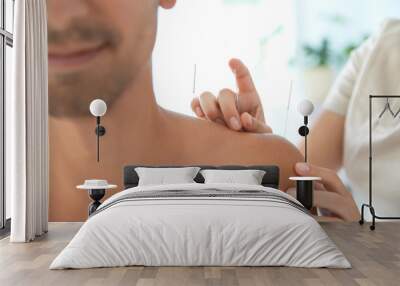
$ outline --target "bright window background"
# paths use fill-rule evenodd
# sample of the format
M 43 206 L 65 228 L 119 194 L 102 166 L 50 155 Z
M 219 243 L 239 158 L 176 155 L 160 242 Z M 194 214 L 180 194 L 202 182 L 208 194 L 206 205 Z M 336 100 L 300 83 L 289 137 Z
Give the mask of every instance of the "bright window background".
M 12 43 L 14 20 L 14 0 L 0 0 L 0 31 L 1 29 L 0 42 L 1 52 L 5 57 L 1 57 L 0 74 L 1 79 L 0 82 L 1 88 L 0 94 L 3 101 L 2 108 L 4 113 L 7 102 L 3 99 L 8 97 L 8 95 L 12 93 L 12 88 L 11 84 L 14 71 L 14 60 Z M 5 187 L 5 190 L 1 189 L 0 197 L 5 198 L 5 203 L 0 202 L 0 212 L 4 213 L 5 219 L 9 219 L 11 216 L 11 194 L 9 189 Z M 0 123 L 4 128 L 4 118 L 0 118 Z M 2 210 L 4 206 L 6 210 Z M 4 174 L 2 174 L 3 178 L 4 180 Z M 0 135 L 4 136 L 4 133 Z M 1 155 L 0 157 L 4 159 Z
M 192 98 L 194 65 L 197 64 L 197 76 L 196 95 L 206 90 L 215 93 L 226 87 L 235 89 L 234 79 L 227 64 L 231 57 L 240 58 L 247 64 L 253 75 L 257 87 L 262 99 L 269 123 L 273 126 L 275 133 L 284 135 L 290 84 L 293 79 L 294 87 L 286 137 L 295 142 L 299 140 L 297 129 L 302 120 L 296 111 L 296 104 L 310 92 L 306 85 L 304 73 L 308 68 L 303 63 L 303 45 L 320 46 L 322 39 L 327 38 L 334 53 L 342 57 L 347 46 L 360 44 L 363 38 L 379 28 L 380 23 L 387 17 L 400 17 L 400 1 L 390 0 L 375 1 L 371 0 L 357 0 L 349 1 L 343 0 L 329 1 L 307 0 L 298 1 L 292 0 L 178 0 L 175 8 L 168 11 L 160 10 L 158 39 L 154 55 L 154 74 L 155 90 L 158 101 L 162 106 L 175 111 L 191 115 L 190 102 Z M 328 63 L 335 75 L 343 64 L 345 59 L 340 60 L 335 58 Z
M 11 84 L 12 80 L 12 75 L 14 71 L 13 68 L 14 61 L 13 54 L 13 48 L 7 45 L 6 48 L 5 55 L 6 53 L 5 64 L 5 90 L 6 94 L 11 94 L 12 92 L 12 88 Z M 11 207 L 10 209 L 11 203 L 11 192 L 7 187 L 5 191 L 7 193 L 5 194 L 6 200 L 6 219 L 11 218 Z

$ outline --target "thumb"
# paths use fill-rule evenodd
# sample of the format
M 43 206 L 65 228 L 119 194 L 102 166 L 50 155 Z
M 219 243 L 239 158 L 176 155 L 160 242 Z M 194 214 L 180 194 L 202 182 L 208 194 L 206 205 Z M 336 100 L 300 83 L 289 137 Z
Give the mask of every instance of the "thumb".
M 246 112 L 242 114 L 241 115 L 241 119 L 242 125 L 245 130 L 245 131 L 255 133 L 273 133 L 273 132 L 272 128 L 263 122 L 250 115 L 250 114 Z

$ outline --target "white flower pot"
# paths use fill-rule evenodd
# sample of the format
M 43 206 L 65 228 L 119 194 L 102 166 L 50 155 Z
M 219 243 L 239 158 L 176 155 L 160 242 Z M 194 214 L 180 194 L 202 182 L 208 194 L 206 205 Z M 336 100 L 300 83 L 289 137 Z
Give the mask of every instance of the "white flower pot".
M 335 77 L 335 73 L 331 68 L 326 66 L 327 67 L 319 67 L 311 68 L 304 70 L 303 74 L 306 97 L 307 98 L 317 105 L 321 105 L 327 96 L 331 87 L 332 87 Z

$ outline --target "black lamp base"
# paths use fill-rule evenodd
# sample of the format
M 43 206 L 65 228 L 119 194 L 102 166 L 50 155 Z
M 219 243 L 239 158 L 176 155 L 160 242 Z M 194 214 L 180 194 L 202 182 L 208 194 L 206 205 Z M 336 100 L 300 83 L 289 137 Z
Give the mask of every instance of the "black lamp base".
M 313 206 L 313 200 L 314 182 L 317 181 L 321 181 L 321 177 L 290 177 L 292 178 L 288 178 L 292 181 L 296 181 L 297 186 L 296 191 L 296 197 L 299 202 L 308 210 L 312 210 Z
M 313 207 L 313 181 L 297 181 L 297 188 L 296 190 L 297 200 L 301 202 L 306 209 L 311 210 Z
M 91 190 L 89 190 L 89 197 L 94 201 L 89 205 L 88 210 L 88 212 L 89 216 L 93 214 L 101 204 L 100 200 L 105 196 L 106 189 L 93 189 Z

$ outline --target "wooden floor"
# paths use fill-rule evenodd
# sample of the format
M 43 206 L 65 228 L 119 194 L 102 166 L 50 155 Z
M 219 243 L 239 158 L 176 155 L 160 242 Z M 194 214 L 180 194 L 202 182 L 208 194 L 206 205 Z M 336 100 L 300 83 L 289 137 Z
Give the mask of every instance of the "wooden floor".
M 35 285 L 66 285 L 70 286 L 81 285 L 138 285 L 142 286 L 163 285 L 171 286 L 188 285 L 241 285 L 245 286 L 250 285 L 347 285 L 381 285 L 385 286 L 400 285 L 400 223 L 378 223 L 376 232 L 371 232 L 367 225 L 332 223 L 322 223 L 323 227 L 344 253 L 353 265 L 353 270 L 303 269 L 276 267 L 271 268 L 263 267 L 244 267 L 240 268 L 230 267 L 199 267 L 177 268 L 137 267 L 105 269 L 53 271 L 48 270 L 49 264 L 75 234 L 81 225 L 77 223 L 51 223 L 49 233 L 41 239 L 29 244 L 10 244 L 7 238 L 0 241 L 0 286 Z

